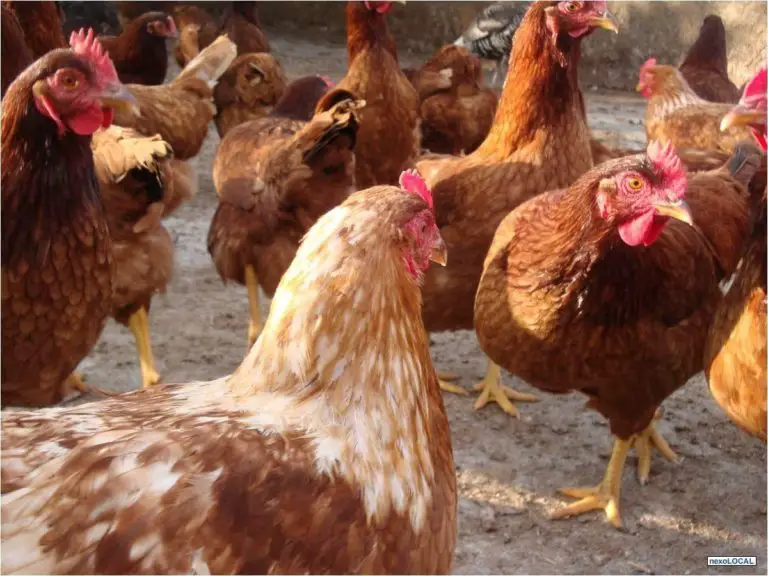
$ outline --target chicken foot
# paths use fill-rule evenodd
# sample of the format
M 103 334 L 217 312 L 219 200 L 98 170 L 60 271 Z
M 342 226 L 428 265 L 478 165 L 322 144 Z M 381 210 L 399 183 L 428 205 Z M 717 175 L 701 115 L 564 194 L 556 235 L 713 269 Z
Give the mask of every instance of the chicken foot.
M 564 488 L 557 491 L 563 494 L 580 500 L 552 513 L 551 519 L 559 519 L 582 514 L 590 511 L 604 509 L 607 518 L 614 527 L 620 528 L 622 524 L 619 509 L 619 503 L 622 473 L 624 468 L 631 441 L 616 439 L 610 459 L 602 482 L 595 487 L 579 488 Z
M 138 352 L 142 377 L 142 387 L 145 388 L 155 385 L 160 381 L 160 376 L 156 369 L 151 344 L 148 316 L 146 309 L 142 306 L 130 316 L 128 323 L 130 329 L 134 337 Z
M 469 394 L 467 390 L 460 386 L 455 384 L 451 384 L 450 382 L 458 379 L 458 375 L 454 373 L 445 371 L 437 371 L 439 386 L 442 391 L 456 394 L 466 396 Z
M 90 392 L 95 392 L 107 396 L 113 396 L 119 393 L 104 390 L 98 387 L 92 385 L 88 385 L 84 382 L 86 378 L 85 373 L 74 371 L 61 383 L 62 391 L 62 402 L 68 402 L 77 399 L 83 394 Z
M 501 383 L 501 368 L 489 359 L 488 366 L 485 377 L 479 383 L 475 385 L 474 389 L 482 392 L 475 403 L 474 408 L 476 410 L 483 408 L 486 404 L 492 401 L 496 402 L 501 407 L 503 411 L 512 416 L 519 417 L 518 412 L 513 402 L 534 402 L 538 400 L 535 395 L 518 392 L 506 386 Z
M 248 265 L 245 268 L 245 279 L 248 297 L 250 318 L 249 316 L 247 355 L 263 329 L 263 322 L 261 317 L 259 291 L 259 285 L 255 270 L 252 266 Z
M 650 474 L 652 453 L 654 447 L 659 451 L 661 455 L 669 461 L 676 462 L 680 459 L 678 456 L 671 448 L 667 442 L 656 429 L 652 421 L 645 430 L 634 438 L 633 445 L 637 453 L 638 460 L 637 467 L 637 476 L 638 482 L 642 485 L 646 485 Z M 658 419 L 658 415 L 655 419 L 654 420 Z

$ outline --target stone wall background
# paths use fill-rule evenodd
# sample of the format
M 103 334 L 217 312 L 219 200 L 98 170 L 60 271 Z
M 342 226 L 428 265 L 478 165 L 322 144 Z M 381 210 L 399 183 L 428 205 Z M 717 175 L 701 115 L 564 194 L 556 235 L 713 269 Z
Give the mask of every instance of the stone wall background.
M 649 57 L 656 57 L 660 63 L 678 64 L 697 36 L 703 18 L 709 14 L 718 14 L 726 25 L 730 78 L 740 87 L 766 58 L 766 3 L 762 1 L 720 1 L 670 2 L 633 0 L 609 2 L 609 7 L 619 21 L 621 32 L 617 35 L 599 30 L 584 42 L 581 76 L 583 84 L 613 89 L 632 90 L 636 84 L 638 67 Z M 390 29 L 397 41 L 399 49 L 419 53 L 429 52 L 457 38 L 480 10 L 489 2 L 443 2 L 410 0 L 406 5 L 396 4 L 389 16 Z M 308 2 L 263 2 L 259 4 L 260 17 L 267 29 L 340 43 L 344 42 L 344 2 Z

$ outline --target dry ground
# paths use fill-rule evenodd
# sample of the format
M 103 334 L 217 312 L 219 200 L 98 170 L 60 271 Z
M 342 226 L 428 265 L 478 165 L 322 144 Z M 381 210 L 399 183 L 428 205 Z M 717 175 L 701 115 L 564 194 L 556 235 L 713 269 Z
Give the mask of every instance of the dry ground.
M 612 443 L 605 422 L 598 415 L 583 410 L 582 396 L 556 397 L 540 394 L 540 403 L 522 405 L 520 420 L 511 419 L 493 405 L 474 413 L 471 399 L 448 395 L 445 400 L 451 423 L 460 491 L 459 534 L 453 570 L 458 573 L 707 573 L 707 555 L 749 555 L 758 557 L 758 567 L 716 571 L 741 574 L 766 573 L 766 464 L 764 447 L 735 428 L 713 402 L 700 375 L 664 404 L 665 415 L 659 427 L 683 459 L 676 465 L 655 457 L 650 484 L 641 488 L 635 479 L 633 459 L 625 472 L 622 501 L 626 532 L 614 530 L 596 513 L 574 519 L 552 522 L 547 515 L 564 504 L 554 491 L 561 486 L 597 483 L 602 475 Z M 176 273 L 168 294 L 154 299 L 151 316 L 154 350 L 165 381 L 208 379 L 232 372 L 244 354 L 248 307 L 243 287 L 222 285 L 207 254 L 205 239 L 216 201 L 210 171 L 218 139 L 213 128 L 202 154 L 195 160 L 199 175 L 198 196 L 166 223 L 176 241 Z M 81 364 L 91 382 L 114 389 L 129 390 L 138 387 L 138 367 L 133 342 L 127 330 L 111 322 L 91 355 Z M 601 136 L 612 136 L 616 144 L 642 143 L 642 103 L 633 95 L 600 93 L 586 88 L 591 123 Z M 346 67 L 344 47 L 310 43 L 272 33 L 269 39 L 290 77 L 317 72 L 340 80 Z M 486 364 L 473 332 L 434 334 L 432 350 L 438 368 L 456 371 L 467 388 L 482 374 Z M 413 54 L 403 54 L 405 65 L 419 58 Z M 525 382 L 513 382 L 519 390 L 529 389 Z

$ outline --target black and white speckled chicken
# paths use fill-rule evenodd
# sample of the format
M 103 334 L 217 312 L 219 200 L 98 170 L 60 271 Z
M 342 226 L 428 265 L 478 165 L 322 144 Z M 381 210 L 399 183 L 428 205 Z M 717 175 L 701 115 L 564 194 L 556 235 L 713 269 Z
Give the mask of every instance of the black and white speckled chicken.
M 499 75 L 505 73 L 508 63 L 513 36 L 531 2 L 508 1 L 494 3 L 489 6 L 476 17 L 461 37 L 456 40 L 453 44 L 465 47 L 480 58 L 496 61 L 497 66 L 493 79 L 494 85 Z

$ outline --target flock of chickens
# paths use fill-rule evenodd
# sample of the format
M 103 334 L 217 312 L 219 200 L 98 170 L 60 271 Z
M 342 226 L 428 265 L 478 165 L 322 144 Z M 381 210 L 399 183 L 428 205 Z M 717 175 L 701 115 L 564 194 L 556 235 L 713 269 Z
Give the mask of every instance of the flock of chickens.
M 260 26 L 254 2 L 233 2 L 218 18 L 197 4 L 120 2 L 121 32 L 112 37 L 74 28 L 67 43 L 58 3 L 2 1 L 2 405 L 2 424 L 2 572 L 7 573 L 448 573 L 456 542 L 456 479 L 448 421 L 440 392 L 468 393 L 434 370 L 427 331 L 474 329 L 489 360 L 475 408 L 492 401 L 514 416 L 517 402 L 536 400 L 501 384 L 502 368 L 549 393 L 581 392 L 608 421 L 616 442 L 604 478 L 596 487 L 563 489 L 578 500 L 555 513 L 558 518 L 600 509 L 618 527 L 621 475 L 629 449 L 638 451 L 638 481 L 648 481 L 653 448 L 671 460 L 677 456 L 653 426 L 662 401 L 704 369 L 714 397 L 738 426 L 766 441 L 766 68 L 739 90 L 728 80 L 723 22 L 710 15 L 680 69 L 648 59 L 639 72 L 638 90 L 648 99 L 646 151 L 611 150 L 591 136 L 577 77 L 581 45 L 598 28 L 619 32 L 605 1 L 538 1 L 510 26 L 479 19 L 466 39 L 442 48 L 419 69 L 402 69 L 386 21 L 392 2 L 349 1 L 346 8 L 348 72 L 338 84 L 314 75 L 288 82 Z M 159 385 L 147 322 L 153 294 L 164 291 L 171 278 L 174 244 L 162 221 L 196 193 L 196 175 L 187 162 L 199 153 L 212 120 L 221 138 L 212 170 L 218 203 L 208 234 L 208 250 L 221 279 L 246 286 L 250 313 L 247 356 L 233 375 L 208 382 Z M 96 343 L 109 316 L 128 327 L 136 339 L 143 389 L 83 405 L 48 407 L 88 387 L 74 370 Z M 509 65 L 501 96 L 483 84 L 481 62 L 473 53 L 484 46 Z M 167 38 L 178 38 L 174 55 L 183 71 L 167 84 Z M 259 291 L 273 298 L 267 319 L 260 316 Z

